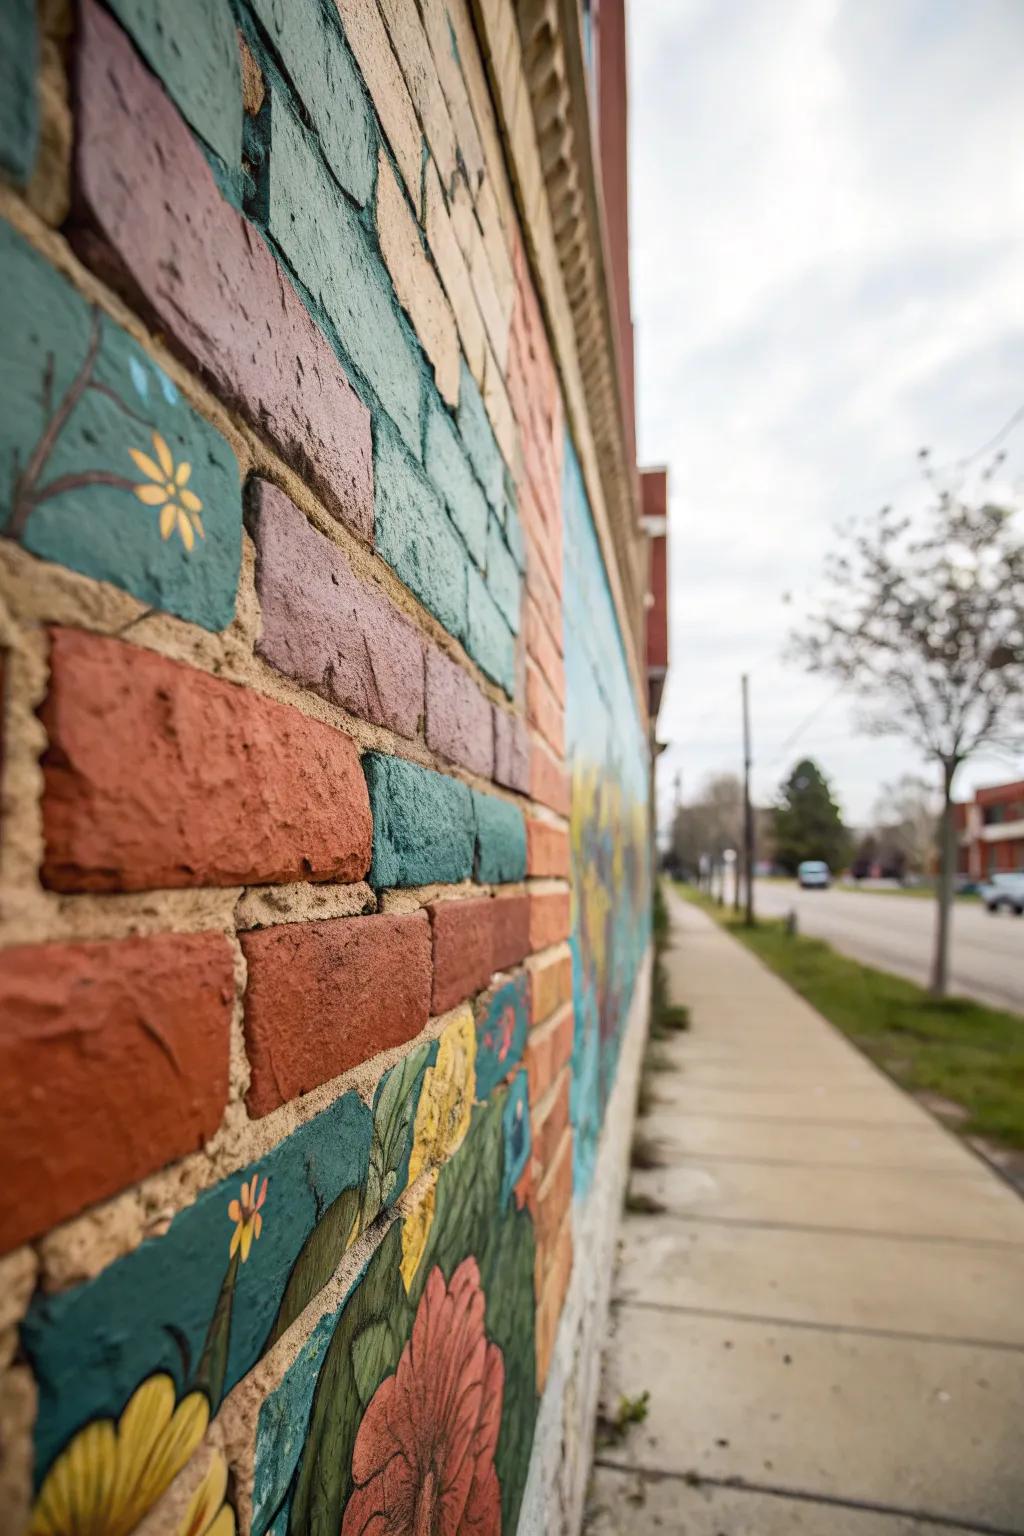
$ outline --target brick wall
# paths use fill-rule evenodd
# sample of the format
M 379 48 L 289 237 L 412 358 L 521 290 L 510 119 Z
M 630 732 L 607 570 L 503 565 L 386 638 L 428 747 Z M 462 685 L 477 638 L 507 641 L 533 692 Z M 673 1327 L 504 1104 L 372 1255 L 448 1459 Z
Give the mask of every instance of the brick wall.
M 465 1528 L 514 1531 L 530 1463 L 533 1430 L 574 1265 L 574 1059 L 579 1057 L 564 594 L 565 412 L 467 0 L 83 0 L 73 5 L 12 0 L 0 20 L 0 673 L 2 680 L 0 1050 L 7 1109 L 0 1131 L 0 1503 L 10 1532 L 146 1531 L 149 1536 L 367 1532 L 383 1499 L 398 1528 L 416 1502 L 425 1401 L 437 1454 L 465 1494 Z M 450 1396 L 428 1396 L 443 1365 Z

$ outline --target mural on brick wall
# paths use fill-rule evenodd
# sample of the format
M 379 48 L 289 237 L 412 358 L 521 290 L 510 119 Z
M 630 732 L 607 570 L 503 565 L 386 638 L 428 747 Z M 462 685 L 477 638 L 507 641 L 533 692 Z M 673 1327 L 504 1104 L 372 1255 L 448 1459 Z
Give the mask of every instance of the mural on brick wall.
M 344 1301 L 319 1319 L 279 1383 L 261 1402 L 252 1457 L 253 1536 L 358 1536 L 381 1529 L 496 1532 L 514 1530 L 528 1467 L 536 1406 L 533 1224 L 513 1191 L 530 1145 L 525 1073 L 518 1068 L 528 1015 L 525 989 L 513 983 L 478 1010 L 459 1008 L 437 1041 L 419 1046 L 380 1080 L 371 1109 L 354 1092 L 345 1095 L 252 1166 L 200 1195 L 168 1228 L 86 1284 L 33 1302 L 22 1335 L 41 1391 L 36 1434 L 37 1486 L 30 1536 L 127 1536 L 194 1463 L 178 1536 L 231 1536 L 236 1527 L 225 1457 L 205 1437 L 223 1402 L 331 1280 L 346 1252 L 375 1222 L 387 1230 Z M 391 1208 L 414 1182 L 417 1186 L 398 1216 Z
M 647 808 L 647 748 L 579 465 L 571 444 L 567 442 L 563 478 L 564 532 L 564 613 L 566 681 L 566 750 L 571 772 L 571 813 L 570 830 L 573 982 L 575 1017 L 572 1099 L 576 1193 L 588 1189 L 603 1115 L 614 1078 L 621 1035 L 649 931 L 649 898 Z

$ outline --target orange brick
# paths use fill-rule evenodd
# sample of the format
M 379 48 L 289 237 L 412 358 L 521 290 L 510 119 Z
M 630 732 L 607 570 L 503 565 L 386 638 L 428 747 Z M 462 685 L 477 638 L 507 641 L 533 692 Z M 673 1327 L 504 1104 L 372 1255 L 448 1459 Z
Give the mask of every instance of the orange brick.
M 527 1042 L 524 1059 L 528 1075 L 528 1096 L 531 1109 L 542 1099 L 572 1055 L 574 1036 L 574 1015 L 572 1005 L 568 1004 L 543 1025 L 531 1029 Z
M 570 900 L 568 890 L 557 890 L 552 892 L 530 893 L 530 943 L 532 951 L 541 950 L 567 939 L 570 933 Z
M 532 876 L 569 877 L 569 840 L 567 830 L 536 819 L 526 820 L 527 840 L 527 874 Z
M 553 691 L 534 662 L 528 658 L 526 666 L 526 696 L 527 716 L 529 723 L 535 727 L 560 757 L 565 756 L 565 735 L 564 712 Z
M 571 801 L 569 777 L 565 768 L 557 762 L 551 753 L 541 742 L 534 740 L 531 744 L 530 773 L 530 790 L 532 798 L 563 816 L 569 816 Z
M 571 1073 L 563 1068 L 555 1084 L 531 1115 L 532 1158 L 535 1165 L 535 1178 L 542 1183 L 548 1169 L 552 1165 L 563 1134 L 569 1124 Z
M 557 1337 L 558 1325 L 572 1272 L 573 1252 L 571 1221 L 566 1219 L 557 1235 L 546 1278 L 537 1288 L 539 1299 L 536 1315 L 536 1337 L 538 1388 L 543 1389 Z
M 571 1204 L 573 1188 L 572 1134 L 570 1129 L 566 1128 L 545 1175 L 537 1190 L 536 1209 L 534 1221 L 536 1241 L 539 1249 L 551 1249 L 562 1221 Z
M 547 680 L 557 700 L 564 706 L 565 698 L 565 670 L 559 647 L 552 636 L 534 598 L 527 594 L 524 602 L 525 636 L 527 651 L 536 663 Z
M 570 954 L 563 953 L 530 962 L 532 1009 L 532 1024 L 537 1025 L 548 1019 L 560 1006 L 572 998 L 572 963 Z

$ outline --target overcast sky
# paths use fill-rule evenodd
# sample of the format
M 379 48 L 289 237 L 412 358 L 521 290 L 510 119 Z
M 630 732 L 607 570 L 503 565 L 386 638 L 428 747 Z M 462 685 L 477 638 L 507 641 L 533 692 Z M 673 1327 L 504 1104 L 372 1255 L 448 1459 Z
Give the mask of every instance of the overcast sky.
M 1024 0 L 630 0 L 632 272 L 641 461 L 670 467 L 671 667 L 658 735 L 671 744 L 659 765 L 659 799 L 664 819 L 678 770 L 688 799 L 709 771 L 739 767 L 739 674 L 751 673 L 757 799 L 768 800 L 798 755 L 813 755 L 830 777 L 848 821 L 867 820 L 880 782 L 921 766 L 908 747 L 855 733 L 852 708 L 833 685 L 782 665 L 781 651 L 793 619 L 808 606 L 836 524 L 917 493 L 916 450 L 929 444 L 940 461 L 955 460 L 992 437 L 1024 400 Z M 958 790 L 1024 774 L 1024 764 L 991 757 L 963 769 Z M 1024 425 L 1005 439 L 1013 474 L 1024 472 Z

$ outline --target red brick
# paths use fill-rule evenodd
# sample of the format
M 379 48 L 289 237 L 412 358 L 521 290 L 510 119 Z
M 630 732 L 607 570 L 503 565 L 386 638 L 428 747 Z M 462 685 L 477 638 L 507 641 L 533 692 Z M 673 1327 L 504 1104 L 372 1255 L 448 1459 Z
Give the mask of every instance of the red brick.
M 541 491 L 528 476 L 520 481 L 519 510 L 533 569 L 528 571 L 527 580 L 530 591 L 549 586 L 557 601 L 562 589 L 562 526 L 560 496 Z M 557 633 L 557 625 L 552 621 L 552 630 Z
M 485 777 L 492 778 L 494 766 L 494 734 L 491 715 L 493 707 L 466 671 L 436 647 L 428 646 L 426 654 L 426 739 L 429 747 L 449 760 Z
M 433 933 L 433 985 L 432 1010 L 435 1015 L 444 1012 L 483 989 L 489 983 L 493 970 L 493 900 L 485 898 L 451 899 L 432 904 L 429 908 Z
M 527 651 L 537 664 L 546 679 L 559 703 L 564 707 L 565 699 L 565 669 L 563 659 L 534 599 L 527 594 L 524 603 L 524 628 Z
M 529 732 L 523 717 L 509 713 L 495 705 L 493 711 L 494 739 L 494 780 L 505 787 L 528 794 L 531 787 L 531 764 Z
M 537 1188 L 536 1205 L 534 1216 L 535 1240 L 540 1251 L 552 1246 L 563 1220 L 571 1205 L 573 1189 L 572 1131 L 565 1129 L 544 1177 Z
M 531 1115 L 532 1159 L 537 1166 L 536 1177 L 538 1183 L 542 1183 L 547 1169 L 552 1165 L 563 1134 L 569 1123 L 571 1074 L 564 1068 L 552 1088 Z
M 548 749 L 535 739 L 531 744 L 531 759 L 530 792 L 533 798 L 563 816 L 569 816 L 571 799 L 569 777 L 565 768 L 556 761 Z
M 334 353 L 257 231 L 222 198 L 203 153 L 153 75 L 143 66 L 122 31 L 93 0 L 83 0 L 77 37 L 74 242 L 86 261 L 158 325 L 173 349 L 198 368 L 225 402 L 239 410 L 312 483 L 332 510 L 367 540 L 373 536 L 373 507 L 370 416 L 350 385 Z
M 539 612 L 560 653 L 564 649 L 561 601 L 559 594 L 543 566 L 538 551 L 537 537 L 531 528 L 529 515 L 523 517 L 523 523 L 527 544 L 527 564 L 526 579 L 527 591 L 536 604 Z
M 559 756 L 563 758 L 565 750 L 565 735 L 564 712 L 550 687 L 533 661 L 528 659 L 526 666 L 526 701 L 528 721 L 536 728 Z
M 367 789 L 355 745 L 346 735 L 290 707 L 120 640 L 59 628 L 52 631 L 50 690 L 40 712 L 51 743 L 44 757 L 45 885 L 61 891 L 108 891 L 314 879 L 344 882 L 360 879 L 369 868 L 372 827 Z
M 261 1116 L 385 1050 L 407 1042 L 423 1030 L 429 1015 L 431 973 L 429 924 L 423 912 L 409 915 L 380 915 L 286 924 L 239 935 L 249 969 L 245 1001 L 245 1036 L 252 1072 L 247 1104 L 253 1116 Z
M 395 608 L 375 582 L 357 577 L 344 551 L 317 531 L 278 486 L 257 479 L 250 488 L 249 525 L 257 550 L 256 585 L 263 619 L 256 652 L 279 671 L 359 717 L 409 738 L 416 736 L 424 712 L 424 643 L 416 627 Z M 486 703 L 484 735 L 491 742 Z
M 532 1005 L 532 1023 L 540 1024 L 572 997 L 572 962 L 570 954 L 560 954 L 530 963 Z
M 574 1018 L 572 1006 L 567 1006 L 545 1024 L 530 1030 L 524 1057 L 528 1075 L 528 1096 L 531 1109 L 544 1097 L 572 1055 L 574 1036 Z
M 139 937 L 106 943 L 29 945 L 0 952 L 0 1079 L 4 1086 L 4 1111 L 0 1119 L 0 1157 L 5 1194 L 0 1206 L 0 1250 L 5 1252 L 203 1145 L 220 1123 L 228 1093 L 229 1039 L 234 993 L 232 949 L 220 933 Z
M 570 900 L 568 890 L 555 892 L 531 893 L 530 931 L 531 949 L 535 951 L 546 948 L 570 937 Z
M 535 818 L 526 818 L 527 844 L 527 874 L 531 876 L 567 877 L 569 873 L 569 840 L 567 831 L 563 828 L 550 825 Z
M 506 896 L 497 896 L 492 900 L 493 966 L 494 971 L 507 970 L 520 963 L 530 951 L 529 920 L 529 897 L 525 894 Z

